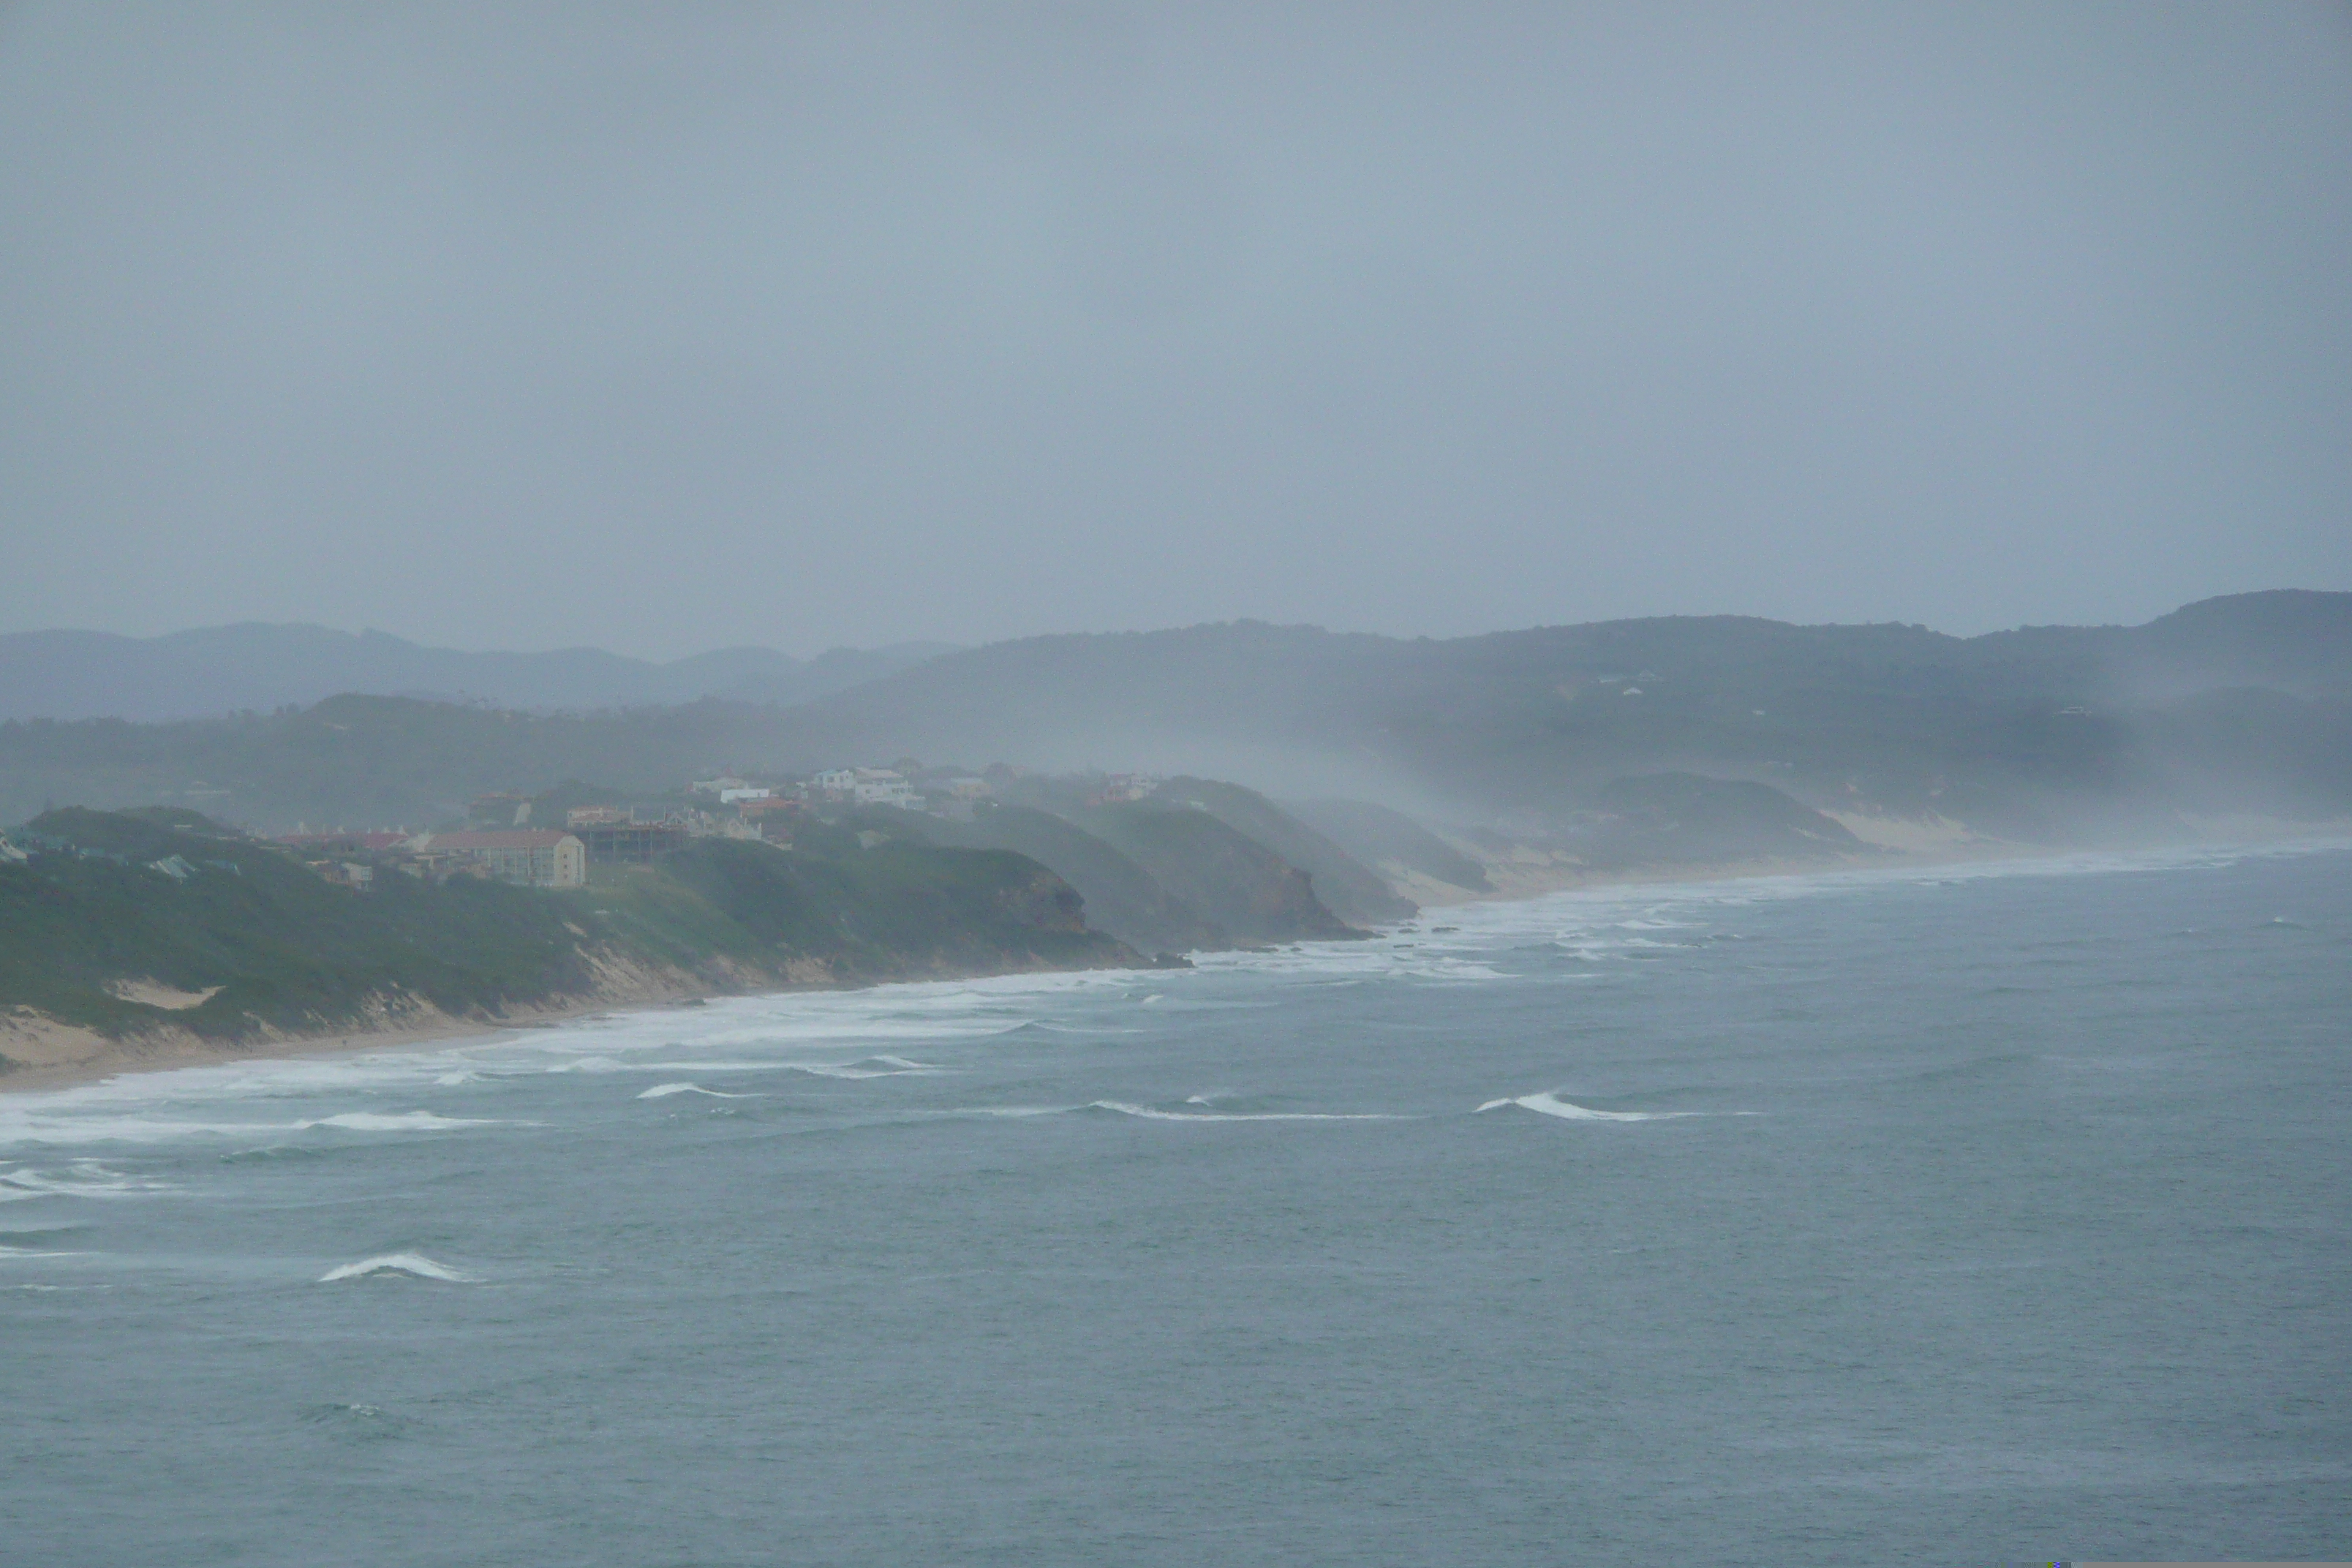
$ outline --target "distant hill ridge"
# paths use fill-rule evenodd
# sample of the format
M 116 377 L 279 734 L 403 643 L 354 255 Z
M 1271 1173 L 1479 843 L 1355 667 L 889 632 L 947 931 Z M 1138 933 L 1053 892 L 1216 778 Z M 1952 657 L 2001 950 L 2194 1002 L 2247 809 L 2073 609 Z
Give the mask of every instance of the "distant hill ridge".
M 1356 802 L 1313 828 L 1364 845 L 1361 858 L 1463 887 L 1443 845 L 1414 837 L 1413 822 L 1489 826 L 1525 838 L 1582 831 L 1583 814 L 1616 811 L 1618 781 L 1675 775 L 1764 784 L 1811 809 L 2049 843 L 2173 832 L 2184 814 L 2335 819 L 2352 813 L 2352 594 L 2279 591 L 2206 600 L 2137 627 L 2032 627 L 1961 639 L 1908 625 L 1799 626 L 1747 616 L 1674 617 L 1543 628 L 1446 640 L 1410 639 L 1239 622 L 1156 632 L 1043 637 L 943 654 L 793 706 L 742 700 L 532 715 L 359 694 L 337 696 L 294 714 L 150 725 L 91 722 L 0 724 L 0 822 L 61 802 L 107 805 L 182 801 L 257 826 L 441 821 L 483 790 L 541 790 L 571 778 L 632 792 L 674 789 L 701 770 L 728 766 L 782 773 L 908 757 L 972 767 L 999 761 L 1045 773 L 1135 771 L 1230 780 L 1281 799 Z M 1697 831 L 1663 795 L 1643 808 L 1681 834 Z M 1411 814 L 1382 824 L 1364 816 L 1364 801 Z
M 427 647 L 375 630 L 352 634 L 317 626 L 247 623 L 142 639 L 100 632 L 64 630 L 0 634 L 0 720 L 117 718 L 149 721 L 204 718 L 311 704 L 339 693 L 416 697 L 520 710 L 584 710 L 682 703 L 709 698 L 769 704 L 801 702 L 897 671 L 953 648 L 943 642 L 909 642 L 868 650 L 836 648 L 805 661 L 757 646 L 725 648 L 660 664 L 584 647 L 538 653 L 470 652 Z
M 2030 626 L 1964 638 L 1902 624 L 1803 626 L 1749 616 L 1672 616 L 1545 626 L 1438 640 L 1345 633 L 1244 620 L 1150 632 L 1045 635 L 967 648 L 931 640 L 832 650 L 804 661 L 762 647 L 734 647 L 658 663 L 585 647 L 534 653 L 472 652 L 429 647 L 374 630 L 353 634 L 306 624 L 245 623 L 143 638 L 71 629 L 0 634 L 0 719 L 176 721 L 309 705 L 336 694 L 396 696 L 542 711 L 672 705 L 710 698 L 762 705 L 812 703 L 954 655 L 922 681 L 950 703 L 973 682 L 1062 680 L 1081 673 L 1179 677 L 1206 702 L 1223 708 L 1232 681 L 1260 688 L 1270 664 L 1310 679 L 1298 691 L 1345 673 L 1362 679 L 1411 670 L 1423 679 L 1572 668 L 1588 674 L 1686 674 L 1695 667 L 1746 663 L 1832 676 L 1868 666 L 1947 671 L 1977 683 L 2114 700 L 2240 684 L 2305 693 L 2352 684 L 2352 593 L 2275 590 L 2203 599 L 2139 626 Z

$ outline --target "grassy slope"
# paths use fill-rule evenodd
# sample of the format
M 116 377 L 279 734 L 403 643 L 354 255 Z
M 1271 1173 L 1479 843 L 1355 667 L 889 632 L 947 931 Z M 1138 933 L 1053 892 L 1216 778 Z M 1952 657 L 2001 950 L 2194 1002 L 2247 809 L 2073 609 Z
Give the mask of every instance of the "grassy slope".
M 1418 910 L 1415 903 L 1396 894 L 1387 882 L 1338 844 L 1253 791 L 1236 784 L 1188 776 L 1167 779 L 1154 798 L 1181 805 L 1198 805 L 1229 826 L 1272 851 L 1312 879 L 1315 895 L 1340 919 L 1363 925 L 1409 919 Z
M 1387 861 L 1449 885 L 1473 891 L 1490 891 L 1491 886 L 1484 867 L 1408 816 L 1376 803 L 1357 800 L 1329 798 L 1283 803 L 1286 810 L 1339 845 L 1362 864 L 1376 866 Z
M 1016 805 L 982 806 L 969 824 L 924 817 L 911 828 L 938 843 L 1014 850 L 1048 866 L 1084 895 L 1089 922 L 1147 952 L 1175 952 L 1227 945 L 1224 930 L 1192 905 L 1164 889 L 1139 866 L 1108 844 L 1049 811 Z
M 357 1016 L 370 996 L 398 989 L 456 1014 L 526 1003 L 587 988 L 591 973 L 559 901 L 504 885 L 464 879 L 438 889 L 396 875 L 369 896 L 329 886 L 303 867 L 248 839 L 195 832 L 124 815 L 68 808 L 37 818 L 35 828 L 125 859 L 40 856 L 28 864 L 0 866 L 0 1005 L 28 1005 L 57 1017 L 112 1031 L 168 1020 L 202 1034 L 236 1037 L 265 1024 L 287 1027 Z M 103 982 L 148 978 L 185 990 L 222 989 L 201 1006 L 172 1015 L 109 996 Z M 196 868 L 181 882 L 144 864 L 176 854 Z
M 865 980 L 1138 962 L 1118 941 L 1085 928 L 1077 894 L 1045 868 L 1018 855 L 904 844 L 861 850 L 854 836 L 817 834 L 809 851 L 790 854 L 751 842 L 704 841 L 656 868 L 601 868 L 586 890 L 533 890 L 462 879 L 436 888 L 388 870 L 365 895 L 331 886 L 272 848 L 205 825 L 75 809 L 49 813 L 31 826 L 100 855 L 40 855 L 27 864 L 0 866 L 0 1003 L 118 1034 L 167 1024 L 231 1040 L 269 1026 L 300 1031 L 351 1024 L 386 995 L 414 996 L 452 1014 L 487 1014 L 593 992 L 595 954 L 728 978 L 783 980 L 789 973 Z M 194 1008 L 170 1012 L 113 997 L 105 984 L 135 978 L 216 994 Z M 196 868 L 181 881 L 145 864 L 175 854 Z
M 1202 911 L 1242 941 L 1268 942 L 1343 938 L 1363 934 L 1340 921 L 1315 894 L 1309 877 L 1206 810 L 1170 806 L 1148 801 L 1080 809 L 1074 816 L 1079 826 L 1106 841 L 1139 866 L 1171 894 Z

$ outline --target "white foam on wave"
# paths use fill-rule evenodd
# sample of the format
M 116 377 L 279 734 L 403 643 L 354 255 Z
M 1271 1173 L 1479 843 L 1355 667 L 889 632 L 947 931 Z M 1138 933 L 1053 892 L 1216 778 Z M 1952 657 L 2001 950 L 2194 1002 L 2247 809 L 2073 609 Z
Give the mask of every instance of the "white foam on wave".
M 122 1143 L 152 1144 L 194 1138 L 224 1137 L 254 1140 L 322 1128 L 356 1131 L 419 1131 L 500 1125 L 533 1125 L 524 1122 L 446 1117 L 418 1109 L 401 1112 L 345 1112 L 293 1121 L 256 1123 L 196 1121 L 165 1115 L 110 1114 L 55 1115 L 21 1114 L 0 1121 L 0 1142 L 58 1144 Z
M 846 1079 L 860 1079 L 903 1076 L 931 1076 L 946 1069 L 915 1064 L 895 1067 L 874 1068 L 865 1065 L 865 1061 L 897 1060 L 901 1058 L 866 1058 L 863 1061 L 845 1063 L 786 1063 L 786 1069 L 815 1076 Z
M 0 1202 L 23 1201 L 47 1197 L 83 1197 L 103 1199 L 120 1199 L 180 1192 L 180 1187 L 169 1183 L 116 1173 L 90 1161 L 75 1162 L 67 1173 L 59 1175 L 21 1166 L 0 1172 Z
M 701 1009 L 617 1013 L 510 1031 L 460 1046 L 217 1064 L 140 1074 L 0 1100 L 0 1149 L 14 1144 L 160 1143 L 197 1138 L 233 1137 L 255 1144 L 319 1126 L 352 1131 L 415 1131 L 493 1123 L 420 1112 L 373 1123 L 348 1116 L 254 1121 L 216 1110 L 233 1105 L 249 1116 L 260 1102 L 341 1098 L 347 1093 L 394 1095 L 433 1089 L 478 1091 L 519 1074 L 654 1072 L 670 1079 L 696 1072 L 789 1070 L 843 1079 L 946 1071 L 905 1053 L 911 1042 L 984 1037 L 1027 1020 L 1057 996 L 1124 992 L 1136 984 L 1132 972 L 1087 972 L 884 986 L 857 992 L 729 998 Z M 659 1055 L 730 1057 L 740 1053 L 750 1061 L 661 1061 Z M 0 1202 L 26 1195 L 0 1185 Z M 883 1047 L 883 1055 L 861 1056 L 860 1047 Z
M 319 1278 L 318 1283 L 384 1277 L 404 1277 L 453 1283 L 478 1283 L 478 1279 L 450 1268 L 418 1253 L 403 1252 L 375 1257 L 332 1268 Z
M 1146 1120 L 1196 1122 L 1275 1121 L 1376 1121 L 1412 1119 L 1389 1113 L 1233 1112 L 1188 1112 L 1166 1110 L 1130 1103 L 1106 1100 L 1090 1102 L 1087 1108 L 1104 1110 Z
M 543 1055 L 581 1053 L 607 1057 L 667 1049 L 736 1050 L 778 1055 L 812 1050 L 835 1053 L 861 1045 L 985 1037 L 1028 1020 L 1039 1003 L 1065 995 L 1127 989 L 1135 983 L 1132 971 L 1093 971 L 991 977 L 967 981 L 905 983 L 845 992 L 779 994 L 717 999 L 701 1008 L 610 1014 L 517 1035 L 505 1041 L 505 1048 Z
M 1476 1107 L 1478 1113 L 1513 1106 L 1559 1119 L 1582 1121 L 1634 1122 L 1721 1115 L 1743 1116 L 1761 1113 L 1743 1111 L 1717 1112 L 1692 1110 L 1657 1111 L 1611 1111 L 1587 1108 L 1561 1099 L 1556 1093 L 1548 1091 L 1494 1100 Z
M 689 1093 L 721 1099 L 755 1098 L 760 1096 L 749 1093 L 734 1093 L 712 1090 L 688 1081 L 680 1081 L 656 1085 L 643 1091 L 634 1098 L 642 1100 L 656 1100 Z
M 656 1063 L 605 1063 L 594 1072 L 805 1072 L 817 1079 L 917 1079 L 955 1070 L 950 1068 L 930 1068 L 923 1063 L 908 1063 L 905 1068 L 867 1068 L 877 1060 L 903 1060 L 903 1058 L 880 1058 L 870 1056 L 854 1063 L 780 1063 L 776 1060 L 719 1060 L 716 1063 L 686 1063 L 668 1057 Z M 579 1068 L 548 1068 L 548 1072 L 579 1072 Z
M 188 1121 L 167 1117 L 117 1114 L 105 1116 L 50 1117 L 29 1115 L 9 1118 L 0 1125 L 0 1144 L 17 1143 L 71 1145 L 103 1142 L 148 1144 L 196 1136 L 263 1137 L 299 1129 L 299 1123 L 232 1123 Z
M 1541 940 L 1559 942 L 1579 958 L 1601 959 L 1623 952 L 1634 932 L 1676 927 L 1706 929 L 1732 912 L 1753 906 L 1905 888 L 1958 886 L 1987 879 L 2120 874 L 2218 868 L 2254 859 L 2340 852 L 2352 847 L 2352 840 L 2317 839 L 2270 845 L 2195 846 L 2153 850 L 2102 851 L 1929 866 L 1855 867 L 1685 883 L 1614 885 L 1570 889 L 1522 900 L 1496 900 L 1444 911 L 1462 929 L 1444 941 L 1457 952 Z
M 1507 977 L 1481 958 L 1454 956 L 1478 944 L 1447 942 L 1448 952 L 1423 940 L 1377 940 L 1370 942 L 1309 942 L 1270 952 L 1240 951 L 1193 954 L 1192 963 L 1202 972 L 1235 971 L 1314 982 L 1403 980 L 1471 984 L 1501 980 Z
M 422 1110 L 401 1112 L 346 1112 L 293 1124 L 297 1130 L 329 1127 L 358 1131 L 430 1131 L 492 1125 L 525 1125 L 477 1119 L 448 1118 Z

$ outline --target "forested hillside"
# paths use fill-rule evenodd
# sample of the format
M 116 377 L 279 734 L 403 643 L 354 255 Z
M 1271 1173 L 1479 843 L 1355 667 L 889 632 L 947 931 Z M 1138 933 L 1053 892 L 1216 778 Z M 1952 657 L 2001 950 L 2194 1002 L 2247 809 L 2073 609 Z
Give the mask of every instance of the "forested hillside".
M 382 697 L 339 697 L 298 712 L 163 725 L 45 721 L 0 723 L 0 820 L 16 820 L 50 804 L 185 803 L 259 827 L 321 821 L 419 824 L 446 818 L 484 790 L 541 790 L 572 777 L 627 790 L 673 788 L 698 771 L 729 766 L 798 770 L 902 757 L 1051 769 L 1125 768 L 1231 779 L 1278 795 L 1380 800 L 1425 820 L 1533 831 L 1599 807 L 1614 780 L 1673 773 L 1766 784 L 1811 808 L 1937 816 L 2007 837 L 2055 843 L 2111 831 L 2157 831 L 2186 811 L 2317 818 L 2352 813 L 2352 595 L 2280 592 L 2202 602 L 2138 628 L 2037 628 L 1959 639 L 1912 626 L 1799 626 L 1738 617 L 1673 618 L 1531 630 L 1448 641 L 1408 640 L 1241 623 L 1154 633 L 1036 638 L 955 653 L 798 707 L 716 701 L 599 714 L 532 714 Z

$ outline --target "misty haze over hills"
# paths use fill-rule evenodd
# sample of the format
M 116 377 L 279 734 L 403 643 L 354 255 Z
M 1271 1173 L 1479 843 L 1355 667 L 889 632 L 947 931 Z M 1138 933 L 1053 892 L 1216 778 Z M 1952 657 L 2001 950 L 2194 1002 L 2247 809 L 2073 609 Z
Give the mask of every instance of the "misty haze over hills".
M 381 631 L 250 623 L 138 638 L 78 629 L 0 634 L 0 720 L 118 718 L 146 721 L 195 719 L 310 704 L 335 694 L 396 696 L 532 711 L 588 711 L 703 700 L 790 706 L 843 693 L 955 651 L 970 655 L 936 674 L 835 704 L 834 710 L 917 726 L 931 748 L 962 752 L 1019 737 L 1025 747 L 1069 727 L 1076 713 L 1055 701 L 1091 702 L 1088 682 L 1107 679 L 1123 687 L 1122 703 L 1150 689 L 1150 710 L 1198 727 L 1196 706 L 1226 727 L 1234 698 L 1217 673 L 1236 658 L 1252 665 L 1240 680 L 1262 702 L 1321 710 L 1333 695 L 1326 684 L 1344 664 L 1374 679 L 1407 668 L 1456 670 L 1462 679 L 1545 664 L 1597 678 L 1623 664 L 1634 678 L 1654 663 L 1792 664 L 1834 682 L 1858 660 L 1969 671 L 2022 691 L 2061 693 L 2108 702 L 2175 696 L 2216 686 L 2267 686 L 2307 695 L 2352 682 L 2344 595 L 2281 591 L 2204 600 L 2141 627 L 2032 626 L 1963 639 L 1906 626 L 1801 626 L 1749 616 L 1679 616 L 1544 627 L 1451 639 L 1407 639 L 1244 621 L 1152 632 L 1045 636 L 960 651 L 950 643 L 917 641 L 868 649 L 835 648 L 805 661 L 761 647 L 729 647 L 659 663 L 586 647 L 531 653 L 431 648 Z M 958 715 L 988 728 L 961 742 L 951 737 Z M 1181 736 L 1163 734 L 1134 742 L 1153 752 Z M 905 704 L 942 703 L 938 714 L 898 710 Z M 1116 731 L 1141 715 L 1098 716 Z M 993 700 L 979 689 L 1004 682 Z
M 2258 812 L 2306 819 L 2352 812 L 2352 595 L 2281 591 L 2203 601 L 2139 627 L 2039 627 L 1964 639 L 1906 626 L 1805 627 L 1740 617 L 1686 617 L 1554 627 L 1444 641 L 1399 639 L 1240 622 L 1160 632 L 1043 637 L 945 654 L 794 706 L 733 700 L 607 712 L 533 714 L 379 697 L 342 696 L 299 713 L 163 725 L 14 722 L 0 730 L 0 819 L 53 801 L 109 805 L 182 799 L 252 824 L 436 820 L 478 791 L 546 789 L 568 778 L 636 792 L 674 789 L 691 773 L 722 766 L 786 772 L 899 758 L 1047 769 L 1137 769 L 1233 779 L 1282 796 L 1383 801 L 1430 820 L 1496 824 L 1539 835 L 1576 814 L 1625 802 L 1626 780 L 1669 773 L 1758 784 L 1814 807 L 1940 817 L 2002 837 L 2053 842 L 2125 824 L 2137 832 L 2187 813 Z
M 351 634 L 314 626 L 249 623 L 141 639 L 98 632 L 64 630 L 0 634 L 0 718 L 187 720 L 310 703 L 341 692 L 406 696 L 530 710 L 589 710 L 685 702 L 709 698 L 762 703 L 797 702 L 877 678 L 950 648 L 949 643 L 914 642 L 871 649 L 836 648 L 804 661 L 762 647 L 724 648 L 659 664 L 585 647 L 536 653 L 468 652 L 425 647 L 376 630 Z
M 453 5 L 0 0 L 0 1565 L 510 1563 L 1522 1568 L 1528 1563 L 2138 1560 L 2351 1562 L 2352 1229 L 2352 0 L 1381 5 L 1216 0 Z

